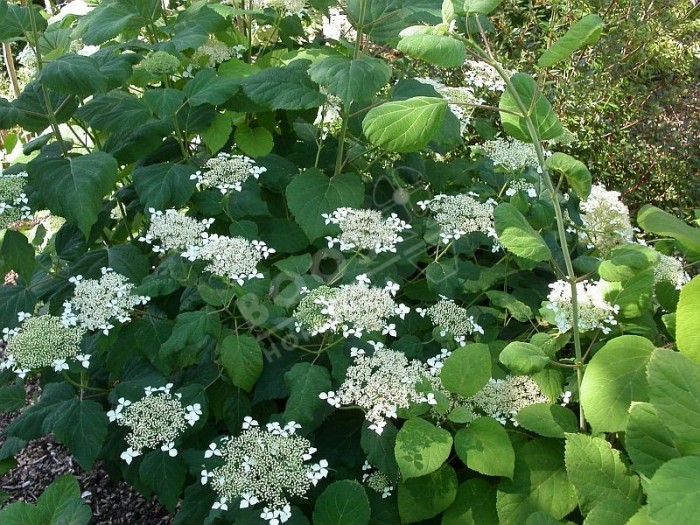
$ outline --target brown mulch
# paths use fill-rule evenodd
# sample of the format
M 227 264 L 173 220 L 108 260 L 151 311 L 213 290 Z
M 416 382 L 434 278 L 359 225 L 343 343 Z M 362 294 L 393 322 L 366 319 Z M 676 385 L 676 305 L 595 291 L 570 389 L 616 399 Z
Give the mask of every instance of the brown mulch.
M 79 482 L 82 497 L 91 508 L 93 517 L 90 523 L 94 525 L 171 525 L 172 518 L 163 507 L 159 505 L 156 498 L 147 499 L 132 489 L 126 482 L 112 480 L 102 467 L 100 463 L 96 463 L 91 472 L 86 472 L 80 468 L 67 449 L 53 440 L 51 435 L 29 443 L 15 458 L 17 466 L 0 477 L 0 489 L 10 494 L 8 502 L 23 501 L 34 503 L 48 485 L 58 477 L 67 473 L 73 474 Z M 0 414 L 0 432 L 17 414 Z M 36 397 L 37 385 L 31 383 L 27 385 L 28 397 Z M 4 441 L 4 437 L 0 436 L 0 446 Z

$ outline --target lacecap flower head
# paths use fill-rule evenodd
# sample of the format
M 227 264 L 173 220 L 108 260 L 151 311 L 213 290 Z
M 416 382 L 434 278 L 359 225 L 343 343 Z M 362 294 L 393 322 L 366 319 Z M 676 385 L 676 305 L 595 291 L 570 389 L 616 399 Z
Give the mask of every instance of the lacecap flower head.
M 232 155 L 221 151 L 216 157 L 210 158 L 204 165 L 202 170 L 196 172 L 190 177 L 197 181 L 200 185 L 212 188 L 217 188 L 224 194 L 232 190 L 241 192 L 242 188 L 242 184 L 251 176 L 257 179 L 263 173 L 267 171 L 267 167 L 257 166 L 254 160 L 244 155 Z
M 31 217 L 31 210 L 28 205 L 28 199 L 24 189 L 28 175 L 25 171 L 17 174 L 4 174 L 0 173 L 0 230 L 4 229 L 14 223 Z
M 198 246 L 202 244 L 204 235 L 212 223 L 214 219 L 207 219 L 199 221 L 174 209 L 168 209 L 164 212 L 149 207 L 150 222 L 147 232 L 138 240 L 152 246 L 152 250 L 157 253 L 165 253 L 172 250 L 179 251 L 184 251 L 190 246 Z
M 341 251 L 354 250 L 371 250 L 377 253 L 390 252 L 395 253 L 397 244 L 404 240 L 400 233 L 412 227 L 393 213 L 385 219 L 378 210 L 355 209 L 347 207 L 342 207 L 329 214 L 322 214 L 326 224 L 339 225 L 341 232 L 337 237 L 326 237 L 330 249 L 337 245 Z

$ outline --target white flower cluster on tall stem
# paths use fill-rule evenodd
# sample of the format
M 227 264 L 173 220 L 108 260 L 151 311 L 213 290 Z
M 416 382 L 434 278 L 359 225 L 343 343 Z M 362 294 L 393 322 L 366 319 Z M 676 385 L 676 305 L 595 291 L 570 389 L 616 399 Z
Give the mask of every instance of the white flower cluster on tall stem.
M 239 45 L 231 46 L 214 38 L 210 38 L 208 42 L 199 47 L 196 51 L 193 58 L 196 60 L 202 57 L 206 57 L 208 61 L 208 66 L 213 67 L 232 58 L 242 58 L 242 52 L 246 49 L 244 45 Z
M 447 244 L 452 240 L 456 240 L 471 233 L 480 232 L 493 239 L 494 243 L 493 250 L 497 251 L 500 247 L 494 224 L 494 211 L 496 204 L 495 200 L 490 199 L 482 203 L 471 195 L 462 194 L 452 195 L 438 194 L 433 199 L 417 202 L 418 206 L 424 210 L 429 210 L 440 227 L 440 237 L 443 243 Z
M 232 237 L 204 234 L 199 244 L 189 246 L 187 250 L 180 255 L 190 261 L 201 260 L 210 261 L 204 269 L 215 275 L 235 281 L 242 286 L 248 279 L 262 278 L 263 274 L 257 270 L 257 264 L 276 251 L 268 247 L 264 242 L 255 240 L 251 241 L 241 237 Z
M 330 249 L 337 245 L 341 251 L 352 250 L 371 250 L 376 253 L 389 252 L 396 253 L 396 245 L 404 240 L 400 233 L 412 227 L 393 213 L 385 219 L 378 210 L 358 209 L 342 207 L 329 214 L 322 214 L 326 224 L 334 224 L 339 226 L 341 231 L 340 235 L 336 237 L 326 237 Z
M 268 423 L 263 430 L 252 417 L 246 417 L 242 432 L 238 437 L 224 438 L 222 449 L 214 442 L 205 454 L 205 459 L 217 457 L 219 465 L 210 471 L 205 468 L 202 472 L 201 483 L 210 485 L 220 498 L 212 508 L 227 510 L 229 502 L 239 500 L 239 508 L 248 508 L 258 504 L 264 504 L 260 517 L 271 525 L 278 525 L 290 519 L 292 514 L 289 498 L 304 497 L 311 488 L 328 475 L 328 463 L 325 459 L 310 463 L 316 450 L 306 438 L 295 433 L 302 426 L 292 421 L 283 426 L 278 423 Z
M 538 159 L 534 145 L 512 138 L 498 138 L 494 140 L 487 141 L 481 146 L 486 156 L 491 159 L 496 166 L 501 166 L 512 171 L 518 171 L 530 166 L 537 168 L 540 171 Z
M 584 332 L 599 329 L 606 335 L 611 331 L 610 327 L 617 324 L 615 316 L 619 311 L 619 306 L 612 304 L 605 299 L 606 285 L 603 281 L 593 282 L 585 280 L 576 283 L 576 287 L 579 319 L 578 323 L 579 331 Z M 549 285 L 551 289 L 547 299 L 546 308 L 554 312 L 555 322 L 560 332 L 567 332 L 573 328 L 573 312 L 571 288 L 570 284 L 563 279 Z
M 351 355 L 354 359 L 353 365 L 347 369 L 345 379 L 337 391 L 323 392 L 319 397 L 335 407 L 355 405 L 365 410 L 365 419 L 370 423 L 369 428 L 378 434 L 382 434 L 388 418 L 397 418 L 397 409 L 408 408 L 413 404 L 427 403 L 433 405 L 427 395 L 418 391 L 418 385 L 425 383 L 433 385 L 433 378 L 425 364 L 417 360 L 409 361 L 403 353 L 386 348 L 382 343 L 370 341 L 375 351 L 370 357 L 360 348 L 351 348 Z
M 219 189 L 223 195 L 231 190 L 238 191 L 242 191 L 242 184 L 251 176 L 258 179 L 261 174 L 267 171 L 265 167 L 257 166 L 254 160 L 244 155 L 231 155 L 222 151 L 215 157 L 210 158 L 204 165 L 202 170 L 197 171 L 195 174 L 191 175 L 191 179 L 196 180 L 199 184 L 207 187 Z
M 460 405 L 467 407 L 473 412 L 480 413 L 495 419 L 504 425 L 509 420 L 517 426 L 516 416 L 519 411 L 527 406 L 538 403 L 548 403 L 552 402 L 541 390 L 537 383 L 528 376 L 508 376 L 504 379 L 490 379 L 488 384 L 473 396 L 461 401 Z
M 654 283 L 665 282 L 669 282 L 674 285 L 676 289 L 680 290 L 690 279 L 689 274 L 684 270 L 683 261 L 671 256 L 668 256 L 664 254 L 659 254 L 659 260 L 654 270 Z
M 31 210 L 28 205 L 28 199 L 24 189 L 27 177 L 26 171 L 11 175 L 0 173 L 0 230 L 4 229 L 14 223 L 31 217 Z
M 357 37 L 356 31 L 352 26 L 347 16 L 339 7 L 331 7 L 328 11 L 328 16 L 323 18 L 322 33 L 325 38 L 338 41 L 342 38 L 344 38 L 349 41 L 355 41 Z
M 388 476 L 381 471 L 376 469 L 366 460 L 362 467 L 363 474 L 362 477 L 362 481 L 371 489 L 380 494 L 383 498 L 387 498 L 391 496 L 394 489 L 394 487 Z
M 185 250 L 190 246 L 201 244 L 204 235 L 212 223 L 214 219 L 206 219 L 201 222 L 174 209 L 169 209 L 164 212 L 149 208 L 150 222 L 148 229 L 145 235 L 138 240 L 152 245 L 152 250 L 156 253 L 165 253 L 171 250 Z
M 81 353 L 80 346 L 85 329 L 64 326 L 59 318 L 51 315 L 32 316 L 28 313 L 20 312 L 17 317 L 21 324 L 14 329 L 7 328 L 3 329 L 3 339 L 7 344 L 5 351 L 5 358 L 0 364 L 0 369 L 12 369 L 19 377 L 24 378 L 28 372 L 50 366 L 57 372 L 68 369 L 67 361 L 74 360 L 81 362 L 85 367 L 89 366 L 90 355 Z
M 524 179 L 516 179 L 508 182 L 508 188 L 505 192 L 506 195 L 511 197 L 515 195 L 520 191 L 524 192 L 528 197 L 533 198 L 537 198 L 537 191 L 534 186 L 534 185 L 528 182 Z
M 465 73 L 465 80 L 468 85 L 499 93 L 505 91 L 505 82 L 494 67 L 482 61 L 468 60 L 464 64 L 467 69 Z
M 144 449 L 154 449 L 160 445 L 160 450 L 167 452 L 169 456 L 174 457 L 179 453 L 175 447 L 175 441 L 189 426 L 193 426 L 199 419 L 202 414 L 201 404 L 197 403 L 184 407 L 181 401 L 181 394 L 177 393 L 173 396 L 170 392 L 174 384 L 170 383 L 162 387 L 145 387 L 144 392 L 144 397 L 134 403 L 124 398 L 119 399 L 116 408 L 106 413 L 110 422 L 116 421 L 118 425 L 129 427 L 131 431 L 126 437 L 126 442 L 130 447 L 119 456 L 129 465 L 134 458 L 140 456 Z
M 151 298 L 133 294 L 134 285 L 124 276 L 115 272 L 110 268 L 101 268 L 102 275 L 99 280 L 93 279 L 83 279 L 80 275 L 72 277 L 68 280 L 75 285 L 72 299 L 64 302 L 61 322 L 66 326 L 77 326 L 90 330 L 101 330 L 106 336 L 114 326 L 112 322 L 126 323 L 131 321 L 131 313 L 136 306 L 146 304 Z
M 319 107 L 316 117 L 313 124 L 321 129 L 321 138 L 326 139 L 328 135 L 335 135 L 342 129 L 342 118 L 341 109 L 342 103 L 339 97 L 328 93 L 322 86 L 321 91 L 327 98 L 326 103 Z
M 463 346 L 466 344 L 466 337 L 476 332 L 484 334 L 483 328 L 474 321 L 474 317 L 468 314 L 467 310 L 459 306 L 451 299 L 441 296 L 441 300 L 435 304 L 425 309 L 417 307 L 416 311 L 423 317 L 428 316 L 434 325 L 439 327 L 441 336 L 451 335 L 457 343 Z
M 594 184 L 589 197 L 580 203 L 581 217 L 584 231 L 580 232 L 580 238 L 587 243 L 588 248 L 596 248 L 601 256 L 605 256 L 614 248 L 620 245 L 634 242 L 634 232 L 630 221 L 629 208 L 620 200 L 621 194 L 616 191 L 609 191 L 599 184 Z
M 304 329 L 314 335 L 330 332 L 336 333 L 341 332 L 345 338 L 351 335 L 359 337 L 368 332 L 377 332 L 396 336 L 395 325 L 388 322 L 389 317 L 397 316 L 403 319 L 409 308 L 402 304 L 397 304 L 394 299 L 399 287 L 390 281 L 384 288 L 372 287 L 367 275 L 363 274 L 356 278 L 357 282 L 333 288 L 324 285 L 310 291 L 302 299 L 294 312 L 297 333 Z

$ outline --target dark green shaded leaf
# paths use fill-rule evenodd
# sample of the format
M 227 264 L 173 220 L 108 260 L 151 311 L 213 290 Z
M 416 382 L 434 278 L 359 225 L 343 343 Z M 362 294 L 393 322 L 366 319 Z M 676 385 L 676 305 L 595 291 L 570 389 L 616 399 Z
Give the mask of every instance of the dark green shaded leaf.
M 189 177 L 196 171 L 193 167 L 187 165 L 168 163 L 160 163 L 136 168 L 133 173 L 134 184 L 144 207 L 162 211 L 171 208 L 178 208 L 184 205 L 195 190 L 196 181 Z
M 91 57 L 73 54 L 67 54 L 45 64 L 39 75 L 38 80 L 51 89 L 57 92 L 86 96 L 105 91 L 107 87 L 107 82 L 102 73 L 96 60 Z
M 521 258 L 537 262 L 548 260 L 551 256 L 551 252 L 548 246 L 539 233 L 532 228 L 523 215 L 516 207 L 508 203 L 501 203 L 494 211 L 494 218 L 495 228 L 500 242 L 508 250 Z
M 368 57 L 361 57 L 357 59 L 341 56 L 332 56 L 316 62 L 309 67 L 309 76 L 314 82 L 327 88 L 331 94 L 339 97 L 348 108 L 352 102 L 363 102 L 371 99 L 381 89 L 387 84 L 391 76 L 392 69 L 384 60 Z
M 248 334 L 235 334 L 225 337 L 218 348 L 220 363 L 224 368 L 234 385 L 243 389 L 248 392 L 252 390 L 263 369 L 263 357 L 261 348 L 256 339 L 252 336 Z
M 256 74 L 245 79 L 241 84 L 246 95 L 255 103 L 270 109 L 300 110 L 318 107 L 325 102 L 326 97 L 320 93 L 316 84 L 312 82 L 305 70 L 309 62 L 302 60 L 297 60 L 285 67 L 276 67 L 268 68 Z
M 330 412 L 331 407 L 327 402 L 319 398 L 319 393 L 331 391 L 330 372 L 324 367 L 303 362 L 295 364 L 284 376 L 284 381 L 290 394 L 286 404 L 284 418 L 288 421 L 294 421 L 300 424 L 305 431 L 310 431 L 317 427 Z
M 445 464 L 438 470 L 425 476 L 401 481 L 398 486 L 398 505 L 402 523 L 413 523 L 434 517 L 451 506 L 455 499 L 457 492 L 458 483 L 456 474 L 453 468 Z
M 364 488 L 357 482 L 353 480 L 343 480 L 335 482 L 326 488 L 316 501 L 313 514 L 313 525 L 368 525 L 371 513 L 370 504 Z
M 139 472 L 140 476 L 147 485 L 157 493 L 160 502 L 171 512 L 174 511 L 183 488 L 187 472 L 187 468 L 180 456 L 170 457 L 168 453 L 159 451 L 151 451 L 145 455 L 143 460 L 140 465 Z
M 94 401 L 73 399 L 71 403 L 62 410 L 61 416 L 53 427 L 54 434 L 59 442 L 66 445 L 82 468 L 89 471 L 100 452 L 107 434 L 108 419 L 101 405 Z

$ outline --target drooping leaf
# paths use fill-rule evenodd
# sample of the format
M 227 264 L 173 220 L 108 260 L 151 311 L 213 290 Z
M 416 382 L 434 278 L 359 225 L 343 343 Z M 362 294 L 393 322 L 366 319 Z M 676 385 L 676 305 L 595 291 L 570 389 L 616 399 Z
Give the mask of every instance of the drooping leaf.
M 31 4 L 32 13 L 31 14 L 28 7 L 12 4 L 3 3 L 4 16 L 0 17 L 0 42 L 9 42 L 17 40 L 33 32 L 32 18 L 37 30 L 41 33 L 47 26 L 46 20 L 42 17 L 38 6 Z
M 5 328 L 13 328 L 19 325 L 17 314 L 21 312 L 33 312 L 38 300 L 38 299 L 30 289 L 23 286 L 0 286 L 0 327 Z
M 491 417 L 480 417 L 470 423 L 467 428 L 458 430 L 455 436 L 455 451 L 464 464 L 471 469 L 486 475 L 512 477 L 515 457 L 513 447 L 503 426 Z
M 27 398 L 27 393 L 25 392 L 24 385 L 20 384 L 12 386 L 0 388 L 0 413 L 12 412 L 20 409 L 25 405 Z
M 325 417 L 331 412 L 331 408 L 326 401 L 319 398 L 319 394 L 331 390 L 330 375 L 327 368 L 304 362 L 295 364 L 284 376 L 284 381 L 290 394 L 287 400 L 284 418 L 288 421 L 294 421 L 300 424 L 305 431 L 309 431 L 319 426 Z
M 432 473 L 441 467 L 449 456 L 452 446 L 452 436 L 447 430 L 435 427 L 432 423 L 418 417 L 407 421 L 398 432 L 395 447 L 395 454 L 403 479 L 419 477 Z
M 531 307 L 519 300 L 511 294 L 498 290 L 489 290 L 486 293 L 494 307 L 504 308 L 513 318 L 520 322 L 526 322 L 534 317 Z
M 648 401 L 648 389 L 646 375 L 646 368 L 655 347 L 648 339 L 639 336 L 625 335 L 609 340 L 593 357 L 586 369 L 581 388 L 580 397 L 586 417 L 595 432 L 615 432 L 624 430 L 632 401 Z
M 501 4 L 503 0 L 465 0 L 463 6 L 465 13 L 469 15 L 475 14 L 479 14 L 488 15 L 493 11 Z
M 21 233 L 14 230 L 8 230 L 0 231 L 0 270 L 4 276 L 12 269 L 29 282 L 35 266 L 35 255 L 33 246 L 29 244 L 27 237 Z
M 608 499 L 619 499 L 637 502 L 641 499 L 641 492 L 639 478 L 635 475 L 630 474 L 621 459 L 619 451 L 613 449 L 605 439 L 581 434 L 566 434 L 566 469 L 570 480 L 576 490 L 581 510 L 585 515 L 598 504 Z
M 146 123 L 150 117 L 150 110 L 145 102 L 131 94 L 119 91 L 114 91 L 109 93 L 97 95 L 78 110 L 76 117 L 85 120 L 95 129 L 118 133 L 132 130 Z
M 425 476 L 403 480 L 398 485 L 398 505 L 402 523 L 414 523 L 431 518 L 450 507 L 454 501 L 457 493 L 458 483 L 456 473 L 451 466 L 444 464 L 440 469 Z
M 254 337 L 248 334 L 235 334 L 227 336 L 218 347 L 219 358 L 221 363 L 234 385 L 243 389 L 249 393 L 252 389 L 263 370 L 263 358 L 262 351 L 258 342 Z
M 182 491 L 187 473 L 187 467 L 184 461 L 180 456 L 170 457 L 168 453 L 159 450 L 146 453 L 139 467 L 139 473 L 144 482 L 158 495 L 159 500 L 170 512 L 174 511 L 178 500 Z
M 204 104 L 208 104 L 215 105 L 222 104 L 234 96 L 238 90 L 240 83 L 235 79 L 218 76 L 213 69 L 203 69 L 194 76 L 184 87 L 183 92 L 187 98 L 190 106 L 195 107 Z
M 132 175 L 139 198 L 145 209 L 152 208 L 161 211 L 171 208 L 178 208 L 184 205 L 195 190 L 196 181 L 190 178 L 195 171 L 193 167 L 187 165 L 170 163 L 160 163 L 147 166 L 141 166 L 135 169 Z
M 328 229 L 322 214 L 329 213 L 340 207 L 360 207 L 364 197 L 364 187 L 360 178 L 354 174 L 341 174 L 334 177 L 328 177 L 318 170 L 314 169 L 309 169 L 295 176 L 286 189 L 286 195 L 289 208 L 294 215 L 296 221 L 312 242 L 323 235 Z
M 297 60 L 284 67 L 274 67 L 265 69 L 260 72 L 245 79 L 241 84 L 246 95 L 255 103 L 272 110 L 282 109 L 289 110 L 299 110 L 315 108 L 325 103 L 326 97 L 320 93 L 316 84 L 310 79 L 306 70 L 309 61 Z
M 466 397 L 474 395 L 486 385 L 491 377 L 491 355 L 487 344 L 473 343 L 457 349 L 445 360 L 440 373 L 440 378 L 443 385 L 450 392 Z
M 195 363 L 202 348 L 210 341 L 209 337 L 218 338 L 221 328 L 221 324 L 219 316 L 215 311 L 199 310 L 197 311 L 180 313 L 177 317 L 175 325 L 171 335 L 167 341 L 161 345 L 160 352 L 163 358 L 174 360 L 181 368 Z
M 597 42 L 603 30 L 603 20 L 597 15 L 593 14 L 589 14 L 577 21 L 563 36 L 558 39 L 542 54 L 538 60 L 537 65 L 543 68 L 550 67 L 562 61 L 567 59 L 577 50 Z
M 555 152 L 545 160 L 545 165 L 548 169 L 560 173 L 564 175 L 570 188 L 573 189 L 577 196 L 582 200 L 587 199 L 590 194 L 592 185 L 592 178 L 590 172 L 584 163 L 562 152 Z
M 91 400 L 82 400 L 74 399 L 62 412 L 53 429 L 55 435 L 58 441 L 67 446 L 82 468 L 89 471 L 101 450 L 107 434 L 108 420 L 104 410 L 100 404 Z
M 501 120 L 504 130 L 511 136 L 522 141 L 529 142 L 533 141 L 527 126 L 526 117 L 529 116 L 540 139 L 545 140 L 553 139 L 563 134 L 563 129 L 550 103 L 538 89 L 537 84 L 531 76 L 523 73 L 516 73 L 510 79 L 516 94 L 511 93 L 508 88 L 502 95 L 499 104 Z
M 665 237 L 671 237 L 675 239 L 684 247 L 694 252 L 700 252 L 700 229 L 692 227 L 676 217 L 652 205 L 643 205 L 637 215 L 637 222 L 642 229 L 650 233 Z
M 87 44 L 92 45 L 98 45 L 116 37 L 123 31 L 130 29 L 137 29 L 141 27 L 141 23 L 138 19 L 138 15 L 134 10 L 130 9 L 127 3 L 122 1 L 113 0 L 108 2 L 102 2 L 87 14 L 81 17 L 76 28 L 75 37 L 80 38 Z
M 578 422 L 576 416 L 571 410 L 556 404 L 536 403 L 520 409 L 515 417 L 519 425 L 528 430 L 545 437 L 558 438 L 564 438 L 566 432 L 576 432 L 578 427 Z
M 395 457 L 395 445 L 398 432 L 395 426 L 389 420 L 381 434 L 377 434 L 375 431 L 368 428 L 368 424 L 363 425 L 362 430 L 360 443 L 363 450 L 367 456 L 367 460 L 388 476 L 391 481 L 397 479 L 399 469 Z
M 246 125 L 239 125 L 236 129 L 234 137 L 237 147 L 241 149 L 247 156 L 254 157 L 265 156 L 272 152 L 274 145 L 274 140 L 270 131 L 263 127 L 250 128 Z
M 541 348 L 533 344 L 519 341 L 513 341 L 506 346 L 501 352 L 499 356 L 499 361 L 507 367 L 512 372 L 516 374 L 531 374 L 540 371 L 549 364 L 550 359 Z
M 83 97 L 101 92 L 106 91 L 108 84 L 95 59 L 91 57 L 74 54 L 67 54 L 45 64 L 39 75 L 38 80 L 54 91 L 61 93 L 75 94 Z
M 449 68 L 461 67 L 464 63 L 466 59 L 466 49 L 463 43 L 450 35 L 438 34 L 411 34 L 403 37 L 397 45 L 397 49 L 402 52 L 413 57 L 421 59 L 440 67 Z
M 357 59 L 341 56 L 332 56 L 316 62 L 309 69 L 309 74 L 311 79 L 318 84 L 328 89 L 329 93 L 340 98 L 348 108 L 352 102 L 363 102 L 369 100 L 381 89 L 387 84 L 391 76 L 392 69 L 385 61 L 370 57 L 361 57 Z
M 355 480 L 341 480 L 333 483 L 326 488 L 316 501 L 313 516 L 313 525 L 365 525 L 369 523 L 371 511 L 369 499 L 362 485 Z
M 87 237 L 93 224 L 97 221 L 97 216 L 102 207 L 103 199 L 113 188 L 118 178 L 117 162 L 111 155 L 98 151 L 77 157 L 67 158 L 40 158 L 27 165 L 31 180 L 37 189 L 41 199 L 50 211 L 78 225 L 83 233 Z
M 401 152 L 418 151 L 427 145 L 438 130 L 447 109 L 447 102 L 442 98 L 419 96 L 408 99 L 388 102 L 372 109 L 366 114 L 362 124 L 364 134 L 369 140 L 374 145 L 390 151 Z
M 534 230 L 520 211 L 510 203 L 501 203 L 494 211 L 494 218 L 495 228 L 500 242 L 507 250 L 524 259 L 537 262 L 548 260 L 552 256 L 549 247 L 539 233 Z

